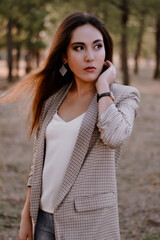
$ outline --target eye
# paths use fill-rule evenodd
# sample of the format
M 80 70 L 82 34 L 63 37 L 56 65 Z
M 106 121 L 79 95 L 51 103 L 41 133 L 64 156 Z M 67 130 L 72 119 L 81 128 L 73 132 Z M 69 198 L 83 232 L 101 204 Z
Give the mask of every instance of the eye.
M 103 47 L 103 46 L 100 42 L 98 45 L 97 43 L 94 47 L 95 49 L 99 49 Z
M 75 46 L 74 49 L 76 51 L 83 51 L 84 49 L 84 47 L 82 46 Z

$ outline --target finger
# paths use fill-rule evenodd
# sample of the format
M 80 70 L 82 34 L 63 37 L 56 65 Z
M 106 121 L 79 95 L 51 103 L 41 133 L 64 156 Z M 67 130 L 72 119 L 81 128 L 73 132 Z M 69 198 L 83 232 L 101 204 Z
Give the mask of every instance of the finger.
M 107 59 L 107 63 L 110 65 L 108 66 L 114 66 L 112 62 L 108 60 Z
M 33 240 L 32 235 L 33 234 L 29 234 L 28 238 L 29 240 Z
M 115 79 L 116 74 L 116 70 L 113 64 L 110 68 L 110 69 L 113 73 Z
M 104 65 L 108 67 L 110 67 L 110 62 L 108 60 L 104 62 Z
M 113 73 L 115 79 L 116 73 L 116 69 L 114 65 L 108 60 L 107 61 L 110 67 L 110 69 Z
M 114 79 L 116 75 L 116 69 L 114 65 L 112 64 L 113 63 L 108 60 L 107 59 L 105 63 L 104 61 L 104 65 L 108 67 L 113 73 Z

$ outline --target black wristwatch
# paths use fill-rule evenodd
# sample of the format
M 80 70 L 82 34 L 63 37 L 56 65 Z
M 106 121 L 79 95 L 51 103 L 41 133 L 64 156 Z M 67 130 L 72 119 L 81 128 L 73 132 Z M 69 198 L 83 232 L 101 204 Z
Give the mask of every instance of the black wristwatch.
M 105 96 L 109 96 L 112 100 L 113 101 L 114 101 L 114 97 L 112 92 L 104 92 L 106 93 L 98 94 L 97 95 L 97 101 L 98 103 L 99 99 Z

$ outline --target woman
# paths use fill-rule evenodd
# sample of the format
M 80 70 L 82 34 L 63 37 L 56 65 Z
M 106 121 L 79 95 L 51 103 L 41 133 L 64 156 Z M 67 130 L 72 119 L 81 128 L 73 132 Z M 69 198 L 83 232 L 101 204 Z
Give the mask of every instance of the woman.
M 113 46 L 111 37 L 101 21 L 92 15 L 84 13 L 74 13 L 66 18 L 62 23 L 55 34 L 54 40 L 47 59 L 42 69 L 30 75 L 12 90 L 6 101 L 13 98 L 16 92 L 23 92 L 25 88 L 33 93 L 31 133 L 36 132 L 33 162 L 28 183 L 28 193 L 22 213 L 19 236 L 19 240 L 31 239 L 34 231 L 34 239 L 79 240 L 120 240 L 118 213 L 116 177 L 116 170 L 120 157 L 121 146 L 131 134 L 134 120 L 139 104 L 139 93 L 137 88 L 115 84 L 115 69 L 112 63 L 112 54 Z M 32 219 L 34 227 L 32 231 Z

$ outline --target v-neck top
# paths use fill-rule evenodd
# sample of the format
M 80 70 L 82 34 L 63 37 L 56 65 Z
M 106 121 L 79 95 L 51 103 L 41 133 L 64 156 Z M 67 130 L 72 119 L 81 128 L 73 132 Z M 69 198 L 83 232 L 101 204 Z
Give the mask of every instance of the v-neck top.
M 77 138 L 83 118 L 85 114 L 84 113 L 70 121 L 66 122 L 59 116 L 57 112 L 56 112 L 53 117 L 51 121 L 48 125 L 46 129 L 46 151 L 43 171 L 42 182 L 42 194 L 40 204 L 40 208 L 44 211 L 52 213 L 54 212 L 54 208 L 59 189 L 63 179 L 69 163 Z

